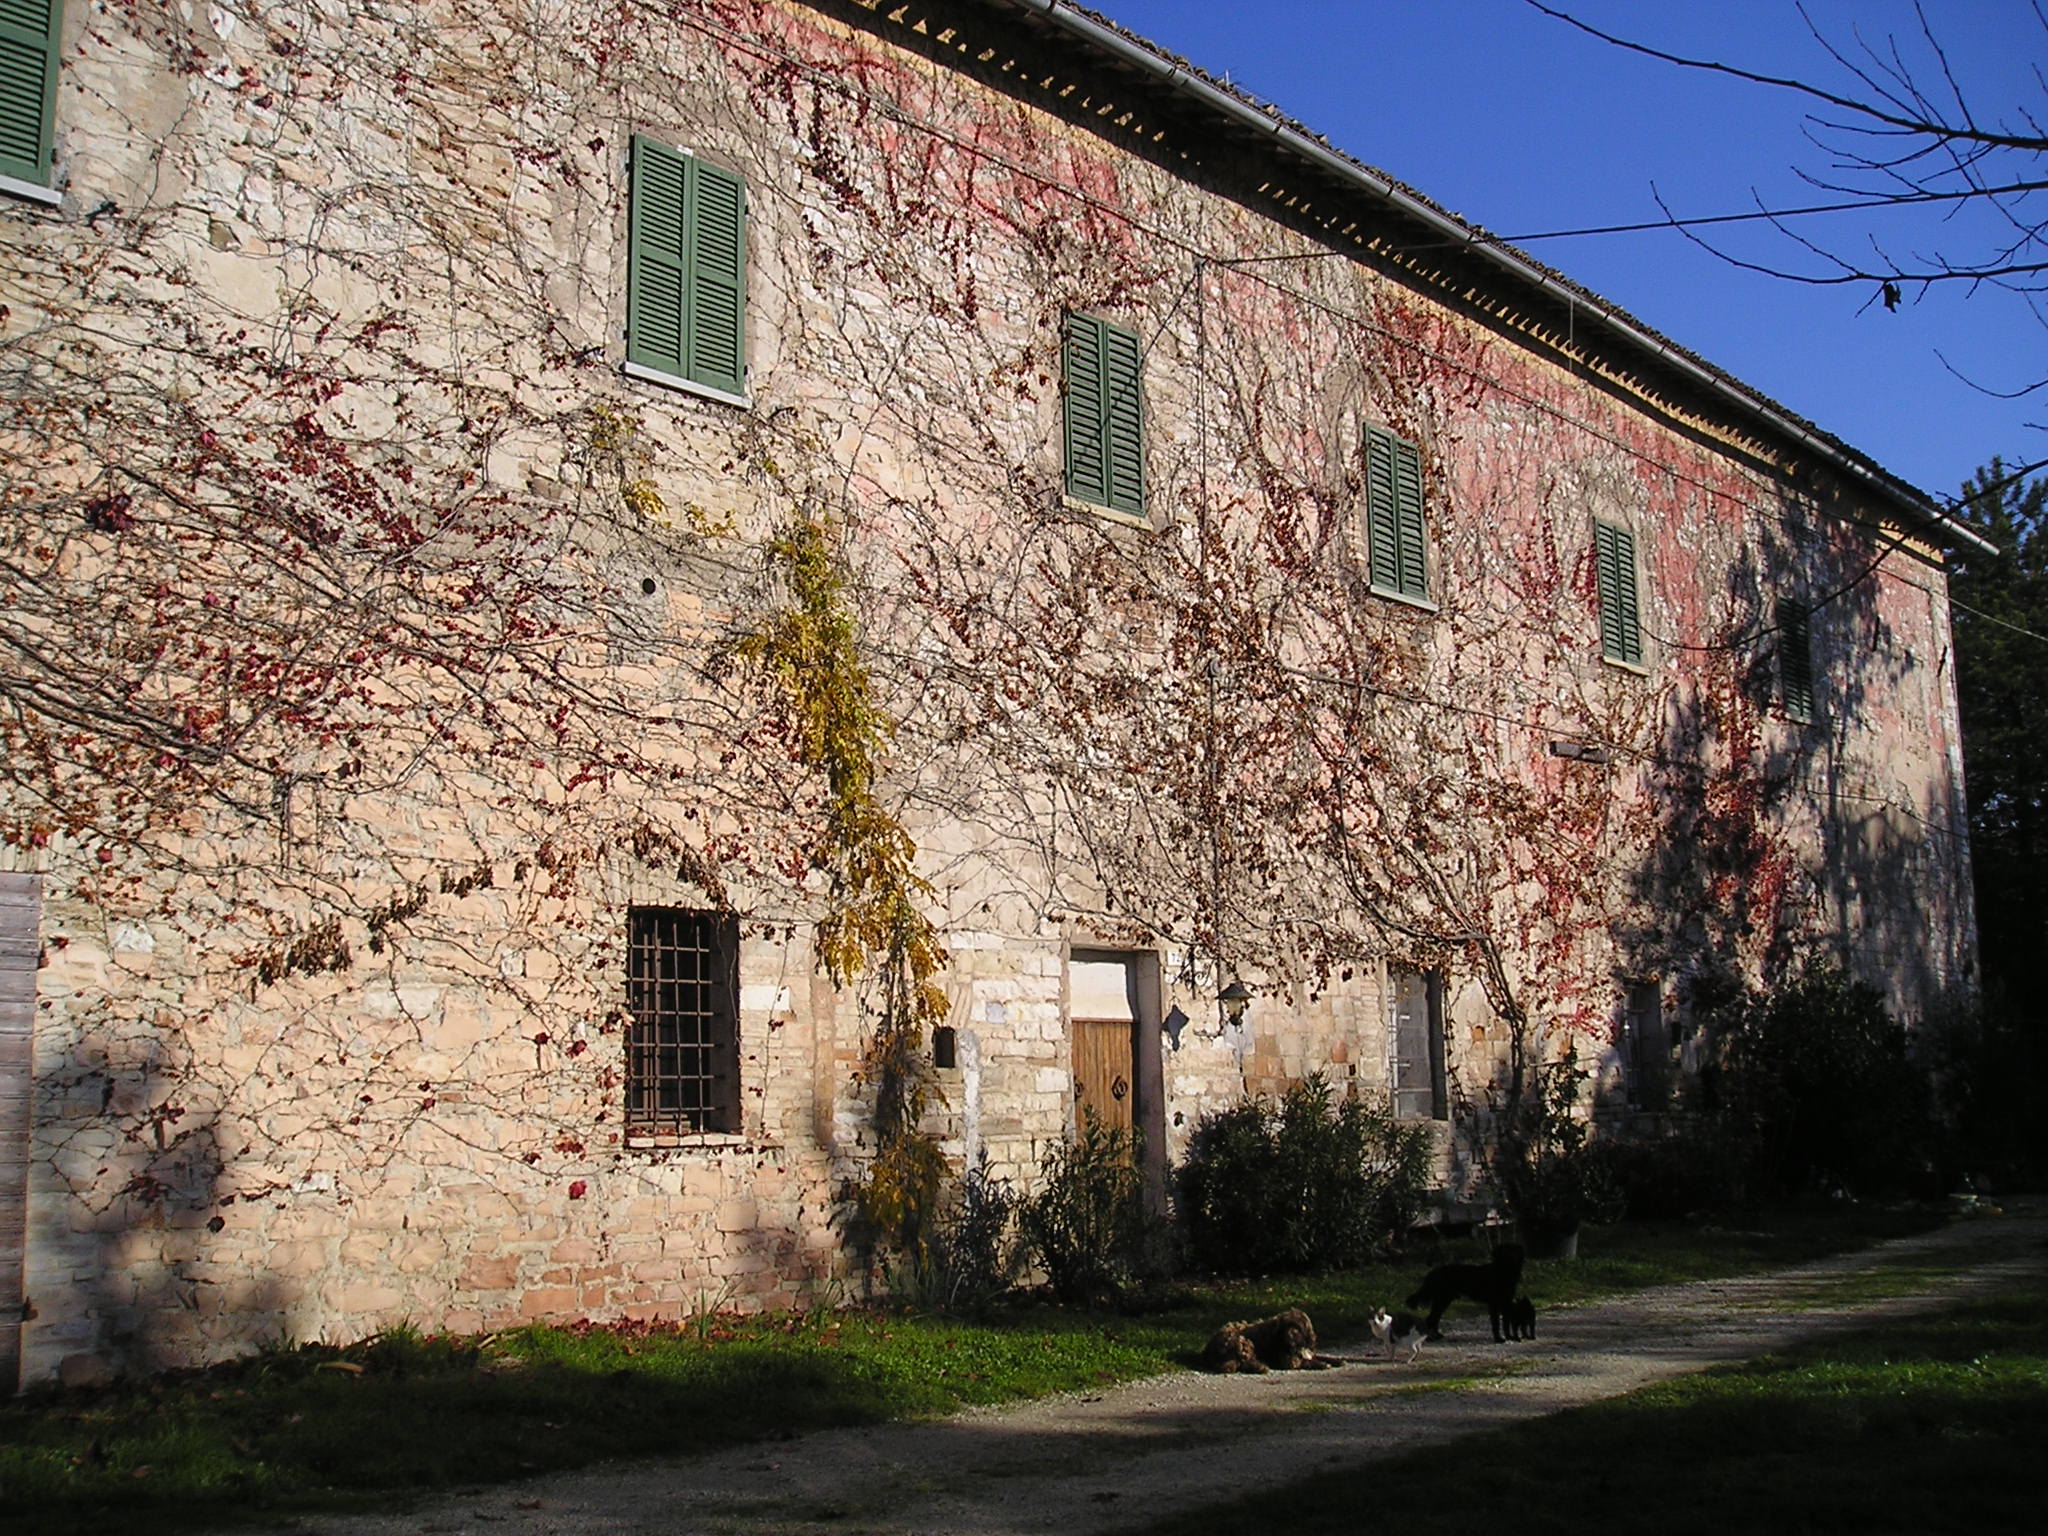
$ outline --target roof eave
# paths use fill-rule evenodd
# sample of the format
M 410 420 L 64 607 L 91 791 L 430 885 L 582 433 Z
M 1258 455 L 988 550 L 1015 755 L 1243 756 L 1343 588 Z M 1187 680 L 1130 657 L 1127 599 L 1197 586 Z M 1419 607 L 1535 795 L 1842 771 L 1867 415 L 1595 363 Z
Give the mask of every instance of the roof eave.
M 1164 84 L 1278 144 L 1348 184 L 1388 204 L 1499 269 L 1520 284 L 1567 299 L 1582 317 L 1588 314 L 1631 347 L 1654 358 L 1750 418 L 1798 444 L 1913 517 L 1922 520 L 1952 540 L 1988 554 L 1998 553 L 1995 545 L 1942 510 L 1929 497 L 1781 411 L 1771 408 L 1726 376 L 1688 356 L 1587 291 L 1565 283 L 1518 252 L 1206 80 L 1063 0 L 1008 0 L 1012 4 L 1034 12 L 1080 40 L 1156 77 Z

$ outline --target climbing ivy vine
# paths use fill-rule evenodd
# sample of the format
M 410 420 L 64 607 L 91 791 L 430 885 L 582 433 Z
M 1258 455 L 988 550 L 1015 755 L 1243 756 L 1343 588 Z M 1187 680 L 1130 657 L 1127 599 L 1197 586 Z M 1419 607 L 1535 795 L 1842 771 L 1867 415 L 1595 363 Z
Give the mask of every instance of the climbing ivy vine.
M 921 1125 L 933 1091 L 924 1033 L 946 1017 L 947 1000 L 936 979 L 948 959 L 938 931 L 921 906 L 930 889 L 915 870 L 916 843 L 878 791 L 881 758 L 890 740 L 890 722 L 875 702 L 872 681 L 860 653 L 858 623 L 830 526 L 820 515 L 799 514 L 767 544 L 768 565 L 787 591 L 787 602 L 739 641 L 735 650 L 772 684 L 789 714 L 797 759 L 826 782 L 826 806 L 810 859 L 827 881 L 827 903 L 814 928 L 818 960 L 837 986 L 869 974 L 875 983 L 874 1022 L 863 1051 L 861 1081 L 872 1097 L 873 1154 L 857 1193 L 861 1212 L 882 1237 L 917 1269 L 928 1260 L 929 1229 L 945 1172 L 943 1153 Z

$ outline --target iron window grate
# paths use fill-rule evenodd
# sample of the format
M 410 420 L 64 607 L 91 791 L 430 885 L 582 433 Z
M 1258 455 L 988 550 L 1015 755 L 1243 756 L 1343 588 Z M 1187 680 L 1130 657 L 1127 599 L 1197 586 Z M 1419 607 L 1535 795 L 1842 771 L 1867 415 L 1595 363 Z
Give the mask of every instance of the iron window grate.
M 646 1132 L 734 1132 L 738 1131 L 737 1036 L 737 921 L 729 915 L 680 909 L 633 908 L 629 911 L 628 996 L 632 1020 L 627 1047 L 627 1120 L 629 1129 Z

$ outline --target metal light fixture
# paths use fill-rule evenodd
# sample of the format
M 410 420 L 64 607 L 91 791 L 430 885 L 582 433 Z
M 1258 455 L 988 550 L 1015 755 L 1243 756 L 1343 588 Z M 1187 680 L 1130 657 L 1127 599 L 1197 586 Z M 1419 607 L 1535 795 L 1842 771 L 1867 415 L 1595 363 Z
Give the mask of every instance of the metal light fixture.
M 1254 994 L 1240 978 L 1234 977 L 1219 994 L 1217 999 L 1223 1010 L 1227 1022 L 1232 1025 L 1241 1024 L 1245 1011 Z
M 1549 751 L 1552 756 L 1569 760 L 1595 764 L 1609 764 L 1612 760 L 1611 750 L 1603 744 L 1569 741 L 1552 741 L 1549 745 Z
M 1177 1051 L 1181 1048 L 1181 1035 L 1190 1022 L 1188 1015 L 1176 1004 L 1165 1016 L 1162 1022 L 1162 1028 L 1172 1050 Z

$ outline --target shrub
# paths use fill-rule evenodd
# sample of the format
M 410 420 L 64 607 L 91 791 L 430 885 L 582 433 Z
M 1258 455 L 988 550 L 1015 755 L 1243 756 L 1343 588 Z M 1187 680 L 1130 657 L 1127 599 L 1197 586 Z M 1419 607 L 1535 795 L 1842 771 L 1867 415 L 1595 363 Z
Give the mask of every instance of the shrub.
M 1019 1204 L 1018 1221 L 1024 1240 L 1060 1301 L 1085 1304 L 1119 1296 L 1142 1264 L 1147 1239 L 1136 1139 L 1130 1132 L 1107 1127 L 1090 1114 L 1079 1137 L 1049 1148 L 1042 1162 L 1038 1189 Z
M 1935 1142 L 1929 1078 L 1908 1054 L 1905 1030 L 1889 1016 L 1880 993 L 1836 969 L 1813 969 L 1793 982 L 1747 1003 L 1719 1033 L 1717 1059 L 1701 1083 L 1705 1106 L 1745 1163 L 1751 1196 L 1793 1195 L 1833 1189 L 1864 1196 L 1899 1193 L 1923 1182 Z
M 1994 1188 L 2039 1187 L 2048 1177 L 2048 1155 L 2038 1128 L 2039 1106 L 2048 1095 L 2048 1031 L 2001 988 L 1993 988 L 1976 1007 L 1956 1010 L 1941 1033 L 1941 1092 L 1945 1158 L 1952 1174 L 1991 1178 Z
M 1590 1140 L 1591 1128 L 1574 1110 L 1590 1071 L 1580 1063 L 1576 1040 L 1571 1040 L 1561 1057 L 1535 1066 L 1518 1094 L 1497 1090 L 1491 1142 L 1483 1154 L 1489 1176 L 1504 1206 L 1523 1224 L 1548 1224 L 1560 1230 L 1575 1230 L 1582 1221 L 1608 1222 L 1620 1215 L 1623 1200 L 1605 1152 Z
M 1018 1245 L 1012 1230 L 1019 1203 L 1009 1180 L 989 1175 L 985 1150 L 963 1177 L 951 1206 L 940 1217 L 933 1237 L 931 1263 L 922 1288 L 924 1300 L 948 1308 L 979 1308 L 1002 1294 L 1015 1282 L 1018 1268 Z
M 1277 1104 L 1254 1098 L 1208 1116 L 1197 1126 L 1178 1174 L 1179 1208 L 1195 1263 L 1213 1271 L 1304 1271 L 1354 1264 L 1388 1251 L 1420 1210 L 1430 1170 L 1427 1132 L 1395 1121 L 1385 1108 L 1348 1098 L 1337 1103 L 1319 1073 L 1289 1091 Z
M 1705 1121 L 1655 1139 L 1600 1141 L 1593 1149 L 1602 1156 L 1625 1216 L 1636 1221 L 1668 1220 L 1744 1204 L 1747 1193 L 1744 1175 L 1748 1156 L 1715 1122 Z

